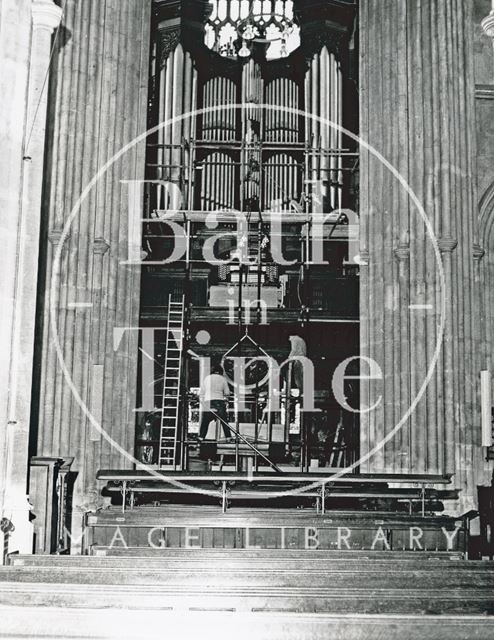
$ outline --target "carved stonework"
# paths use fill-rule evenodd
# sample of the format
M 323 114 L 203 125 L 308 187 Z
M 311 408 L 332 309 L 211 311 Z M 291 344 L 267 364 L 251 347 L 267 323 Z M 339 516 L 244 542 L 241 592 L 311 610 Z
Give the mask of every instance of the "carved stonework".
M 108 242 L 103 238 L 96 238 L 93 243 L 93 253 L 97 255 L 104 255 L 108 250 L 110 246 Z
M 494 39 L 494 8 L 489 14 L 481 23 L 481 25 L 486 35 Z
M 61 240 L 62 236 L 62 230 L 58 229 L 52 229 L 48 234 L 48 239 L 51 244 L 55 247 L 57 247 Z M 64 239 L 64 243 L 66 244 L 70 237 L 70 233 L 66 233 Z
M 473 247 L 473 254 L 474 260 L 479 261 L 483 258 L 485 254 L 485 250 L 478 244 L 474 244 Z
M 51 33 L 59 26 L 62 16 L 62 9 L 53 2 L 53 0 L 33 0 L 32 7 L 32 19 L 34 28 L 47 30 Z
M 439 249 L 442 253 L 451 253 L 457 247 L 458 243 L 457 239 L 449 238 L 438 238 L 437 242 Z
M 181 30 L 178 26 L 174 28 L 162 29 L 159 32 L 159 63 L 161 68 L 170 54 L 178 45 L 180 41 Z
M 410 250 L 409 245 L 404 243 L 400 243 L 398 247 L 394 250 L 395 257 L 396 257 L 398 261 L 403 262 L 407 261 L 409 259 L 410 255 Z

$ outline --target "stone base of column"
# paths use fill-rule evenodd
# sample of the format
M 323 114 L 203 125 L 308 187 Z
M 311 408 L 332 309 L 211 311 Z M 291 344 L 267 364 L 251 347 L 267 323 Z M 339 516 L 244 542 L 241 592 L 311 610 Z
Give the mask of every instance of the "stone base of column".
M 8 553 L 12 553 L 29 554 L 33 552 L 33 526 L 30 520 L 31 506 L 28 495 L 24 493 L 13 493 L 6 496 L 4 507 L 4 516 L 10 520 L 14 528 L 8 535 L 8 545 L 7 549 Z

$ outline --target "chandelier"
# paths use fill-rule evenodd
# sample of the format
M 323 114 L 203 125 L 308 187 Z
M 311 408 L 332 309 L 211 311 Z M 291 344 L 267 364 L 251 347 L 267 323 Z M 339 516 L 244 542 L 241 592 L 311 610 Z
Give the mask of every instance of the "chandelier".
M 264 49 L 267 60 L 286 57 L 300 45 L 299 29 L 293 18 L 293 0 L 217 0 L 212 3 L 213 9 L 207 25 L 205 41 L 207 46 L 224 57 L 235 59 L 241 58 L 245 59 L 251 57 L 255 44 Z

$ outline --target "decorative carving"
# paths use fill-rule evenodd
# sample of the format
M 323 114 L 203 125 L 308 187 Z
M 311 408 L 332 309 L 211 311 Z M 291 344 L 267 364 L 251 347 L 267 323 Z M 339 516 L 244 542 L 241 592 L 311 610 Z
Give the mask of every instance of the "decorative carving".
M 458 241 L 455 239 L 445 237 L 447 238 L 438 238 L 437 242 L 439 249 L 442 253 L 450 253 L 457 247 Z
M 3 534 L 7 534 L 12 532 L 16 529 L 15 528 L 14 524 L 8 518 L 4 517 L 3 517 L 0 522 L 0 530 Z
M 481 23 L 481 25 L 486 35 L 494 39 L 494 7 L 489 14 Z
M 170 54 L 178 45 L 180 41 L 181 30 L 180 27 L 161 29 L 159 32 L 159 61 L 161 68 Z
M 478 244 L 474 244 L 473 247 L 473 256 L 475 260 L 479 261 L 483 258 L 485 254 L 485 250 Z
M 401 262 L 403 262 L 409 259 L 410 255 L 410 250 L 409 245 L 404 243 L 400 243 L 396 249 L 394 251 L 395 257 Z
M 310 59 L 325 46 L 339 58 L 344 49 L 344 45 L 349 39 L 354 28 L 355 12 L 355 5 L 346 4 L 333 0 L 295 0 L 294 5 L 295 16 L 301 28 L 301 36 L 302 48 L 306 57 Z
M 62 230 L 58 229 L 52 229 L 48 234 L 48 238 L 51 244 L 56 247 L 60 243 L 62 236 Z M 65 236 L 64 241 L 66 244 L 67 240 L 70 238 L 70 233 L 66 233 Z
M 108 250 L 110 246 L 108 242 L 103 238 L 96 238 L 93 243 L 93 253 L 94 253 L 98 255 L 104 255 Z
M 326 46 L 329 52 L 334 54 L 339 58 L 344 43 L 348 36 L 347 32 L 342 28 L 335 25 L 328 26 L 324 23 L 320 24 L 307 25 L 302 32 L 302 49 L 306 58 L 310 60 L 316 53 L 318 53 Z

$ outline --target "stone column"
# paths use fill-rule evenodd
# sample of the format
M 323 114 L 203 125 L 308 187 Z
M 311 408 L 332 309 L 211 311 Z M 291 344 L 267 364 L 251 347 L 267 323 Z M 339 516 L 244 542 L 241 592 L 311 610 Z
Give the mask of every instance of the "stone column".
M 361 269 L 361 342 L 363 355 L 374 358 L 383 371 L 383 381 L 362 382 L 362 402 L 372 404 L 383 396 L 377 409 L 362 416 L 361 425 L 363 455 L 383 441 L 404 414 L 423 383 L 434 353 L 440 316 L 440 277 L 434 252 L 434 242 L 442 256 L 446 294 L 445 335 L 439 360 L 424 395 L 401 431 L 363 465 L 363 470 L 444 473 L 453 473 L 456 486 L 462 490 L 463 507 L 473 502 L 479 456 L 480 419 L 477 392 L 479 376 L 477 301 L 475 293 L 474 245 L 478 238 L 474 172 L 475 146 L 472 57 L 473 51 L 469 26 L 471 3 L 467 0 L 363 0 L 360 5 L 361 136 L 402 173 L 423 205 L 436 239 L 432 241 L 416 207 L 398 182 L 375 156 L 362 149 L 361 166 L 361 245 L 369 255 L 369 266 Z
M 54 60 L 55 77 L 51 89 L 50 149 L 46 174 L 44 212 L 46 222 L 45 286 L 43 300 L 42 338 L 37 453 L 44 456 L 75 456 L 73 469 L 78 474 L 75 485 L 73 534 L 77 540 L 81 525 L 80 513 L 98 503 L 97 470 L 103 468 L 129 468 L 133 463 L 122 451 L 132 455 L 134 446 L 138 340 L 138 331 L 125 331 L 121 340 L 114 343 L 115 330 L 137 328 L 139 323 L 140 264 L 129 264 L 129 187 L 122 181 L 143 180 L 145 167 L 145 141 L 133 146 L 102 174 L 83 202 L 64 240 L 58 274 L 53 271 L 53 261 L 70 213 L 88 183 L 116 153 L 146 131 L 151 0 L 66 0 L 63 40 Z M 64 375 L 54 347 L 54 337 L 50 325 L 50 307 L 55 309 L 57 337 L 72 386 Z M 116 448 L 88 419 L 87 409 L 104 431 L 121 449 Z
M 16 430 L 16 425 L 10 410 L 11 396 L 10 389 L 12 346 L 16 300 L 17 246 L 19 241 L 23 156 L 23 144 L 25 127 L 31 32 L 31 0 L 0 0 L 0 8 L 2 27 L 0 34 L 0 57 L 2 61 L 2 73 L 0 79 L 0 105 L 2 153 L 0 159 L 0 235 L 3 240 L 0 256 L 0 302 L 2 310 L 0 314 L 0 356 L 2 364 L 0 368 L 0 517 L 10 520 L 14 516 L 10 507 L 6 513 L 4 506 L 8 482 L 7 467 L 12 468 L 13 440 Z M 22 507 L 27 508 L 26 490 L 23 486 Z M 25 512 L 19 517 L 27 519 Z M 0 544 L 4 543 L 0 534 Z
M 8 187 L 19 199 L 17 212 L 9 211 L 16 223 L 16 238 L 15 242 L 16 254 L 12 312 L 11 350 L 8 387 L 9 392 L 7 438 L 7 458 L 3 514 L 13 522 L 15 528 L 10 537 L 9 551 L 31 552 L 32 546 L 32 528 L 29 522 L 29 507 L 27 490 L 29 434 L 36 306 L 37 281 L 41 212 L 41 198 L 43 174 L 47 104 L 47 85 L 50 61 L 51 36 L 60 21 L 62 10 L 51 0 L 32 0 L 32 23 L 23 23 L 26 34 L 31 33 L 31 42 L 25 120 L 22 110 L 17 111 L 17 121 L 23 125 L 23 159 L 19 166 L 21 183 L 11 183 Z

